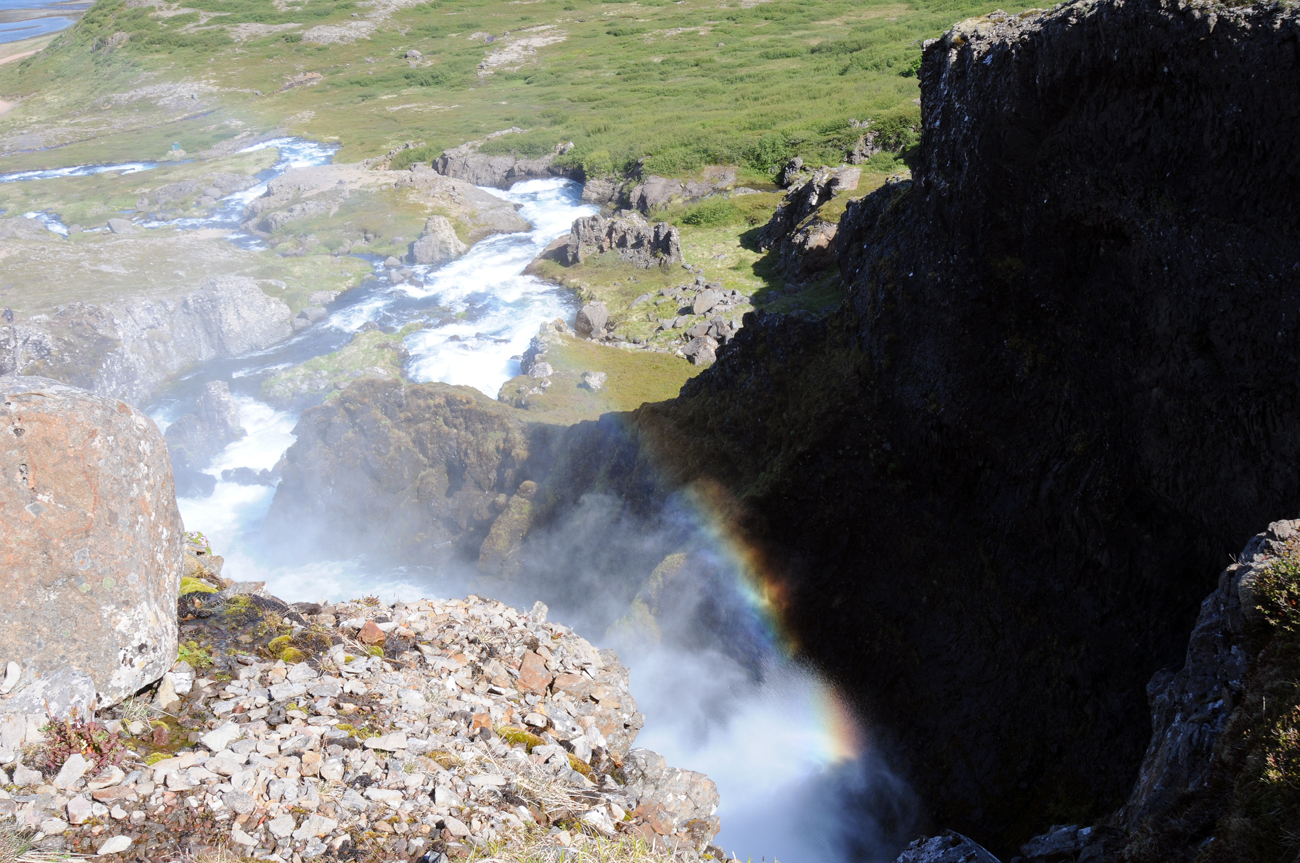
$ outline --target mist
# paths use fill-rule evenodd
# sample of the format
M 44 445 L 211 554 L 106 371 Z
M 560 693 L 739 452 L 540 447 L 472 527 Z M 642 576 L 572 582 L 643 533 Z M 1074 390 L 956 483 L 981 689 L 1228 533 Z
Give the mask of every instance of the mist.
M 528 536 L 515 569 L 506 577 L 486 577 L 470 563 L 394 565 L 378 549 L 350 559 L 319 559 L 311 544 L 323 526 L 301 523 L 273 537 L 258 536 L 275 493 L 273 487 L 224 481 L 222 471 L 239 467 L 272 470 L 293 441 L 298 415 L 260 401 L 258 386 L 265 373 L 335 349 L 368 321 L 396 327 L 439 310 L 446 322 L 428 326 L 409 341 L 411 378 L 474 386 L 490 396 L 518 370 L 517 355 L 540 323 L 560 315 L 572 321 L 573 302 L 562 290 L 521 274 L 526 263 L 588 207 L 578 205 L 576 184 L 552 179 L 519 184 L 509 195 L 536 227 L 533 232 L 484 240 L 451 266 L 421 269 L 409 284 L 360 287 L 334 309 L 328 321 L 269 351 L 207 365 L 178 384 L 150 410 L 161 427 L 194 409 L 194 394 L 206 380 L 228 381 L 247 435 L 224 448 L 205 470 L 217 480 L 212 496 L 178 501 L 187 529 L 202 531 L 225 561 L 223 575 L 241 582 L 264 582 L 268 591 L 287 601 L 334 601 L 372 595 L 390 601 L 481 595 L 527 609 L 538 599 L 550 606 L 550 617 L 601 647 L 613 647 L 631 671 L 632 692 L 647 720 L 637 744 L 664 754 L 672 766 L 705 772 L 719 787 L 722 830 L 714 842 L 742 859 L 811 863 L 869 863 L 892 861 L 918 822 L 917 801 L 873 745 L 872 736 L 830 683 L 792 654 L 773 610 L 756 601 L 755 578 L 689 493 L 673 495 L 650 511 L 634 511 L 614 496 L 590 494 Z

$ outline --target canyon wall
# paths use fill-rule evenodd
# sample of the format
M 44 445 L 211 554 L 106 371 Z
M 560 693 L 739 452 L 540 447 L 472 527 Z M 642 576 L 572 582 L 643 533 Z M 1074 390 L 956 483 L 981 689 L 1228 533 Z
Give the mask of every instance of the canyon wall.
M 1300 111 L 1275 95 L 1300 85 L 1295 9 L 1106 2 L 1067 4 L 1050 13 L 967 21 L 925 49 L 922 76 L 924 134 L 911 182 L 889 185 L 851 208 L 840 224 L 840 268 L 851 289 L 845 307 L 825 325 L 758 317 L 676 403 L 643 409 L 642 427 L 668 427 L 679 470 L 716 476 L 744 498 L 748 531 L 784 563 L 790 610 L 806 651 L 858 694 L 862 706 L 894 739 L 937 819 L 998 843 L 1017 839 L 1037 825 L 1077 819 L 1121 802 L 1149 737 L 1144 688 L 1153 671 L 1178 662 L 1198 606 L 1220 566 L 1262 522 L 1297 508 L 1300 413 L 1296 390 L 1300 280 L 1297 203 L 1276 193 L 1300 172 L 1291 150 Z
M 208 280 L 191 293 L 180 297 L 132 298 L 102 304 L 76 303 L 62 308 L 55 314 L 0 328 L 0 374 L 40 375 L 62 381 L 100 395 L 143 406 L 161 386 L 178 373 L 205 361 L 237 356 L 269 347 L 293 335 L 290 309 L 284 301 L 266 295 L 251 277 L 219 276 Z

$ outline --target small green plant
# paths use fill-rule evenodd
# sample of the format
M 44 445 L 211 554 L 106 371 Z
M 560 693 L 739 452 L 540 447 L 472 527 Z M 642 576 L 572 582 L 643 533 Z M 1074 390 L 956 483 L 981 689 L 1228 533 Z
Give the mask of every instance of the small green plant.
M 214 663 L 210 650 L 201 646 L 195 641 L 181 642 L 178 647 L 178 661 L 184 661 L 197 671 L 211 667 Z
M 43 766 L 49 771 L 58 771 L 73 754 L 79 754 L 92 763 L 97 771 L 109 765 L 121 765 L 128 754 L 117 733 L 108 730 L 96 721 L 77 718 L 57 719 L 52 716 L 41 731 L 47 736 L 42 753 Z

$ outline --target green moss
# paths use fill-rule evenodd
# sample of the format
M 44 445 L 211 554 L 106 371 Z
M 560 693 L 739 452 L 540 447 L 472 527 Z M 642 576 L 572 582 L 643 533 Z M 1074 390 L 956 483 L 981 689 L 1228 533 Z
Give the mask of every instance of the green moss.
M 183 596 L 192 593 L 216 593 L 217 589 L 203 581 L 192 577 L 183 577 L 181 581 L 180 594 Z
M 535 746 L 545 745 L 545 741 L 540 737 L 523 729 L 507 726 L 500 726 L 495 729 L 496 734 L 509 745 L 514 746 L 522 744 L 530 754 Z
M 274 404 L 286 406 L 305 401 L 327 401 L 333 399 L 351 382 L 361 377 L 383 377 L 403 380 L 402 368 L 406 353 L 402 339 L 420 329 L 420 324 L 409 324 L 400 331 L 390 334 L 375 330 L 355 334 L 349 344 L 338 351 L 320 356 L 276 373 L 263 382 L 261 389 L 264 398 Z
M 209 649 L 201 645 L 196 641 L 181 642 L 178 646 L 178 661 L 186 662 L 197 671 L 211 667 L 213 663 L 213 658 Z

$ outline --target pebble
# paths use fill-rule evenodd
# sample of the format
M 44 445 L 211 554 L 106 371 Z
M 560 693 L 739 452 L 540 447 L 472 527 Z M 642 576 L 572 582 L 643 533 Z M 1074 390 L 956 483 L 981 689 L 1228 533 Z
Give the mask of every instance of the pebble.
M 609 772 L 645 761 L 631 746 L 644 720 L 628 690 L 627 672 L 611 651 L 600 651 L 562 625 L 549 622 L 541 602 L 525 613 L 498 602 L 473 598 L 390 604 L 369 600 L 322 607 L 295 631 L 319 636 L 305 661 L 289 663 L 211 648 L 216 667 L 197 671 L 179 662 L 160 683 L 188 734 L 174 754 L 147 766 L 137 754 L 83 782 L 92 765 L 78 754 L 67 760 L 56 778 L 69 796 L 35 795 L 12 813 L 26 825 L 52 827 L 70 852 L 109 855 L 128 851 L 144 860 L 175 857 L 183 841 L 238 845 L 241 856 L 285 860 L 345 856 L 338 849 L 377 859 L 464 854 L 551 823 L 549 813 L 567 812 L 595 835 L 633 834 L 688 856 L 704 851 L 718 826 L 710 806 L 695 811 L 681 789 L 713 788 L 705 776 L 657 767 L 656 778 L 620 786 Z M 15 786 L 40 787 L 48 780 L 23 763 L 25 737 L 18 735 L 12 772 Z M 132 719 L 123 732 L 151 747 L 152 726 Z M 370 647 L 357 635 L 380 636 Z M 203 637 L 192 625 L 185 638 Z

